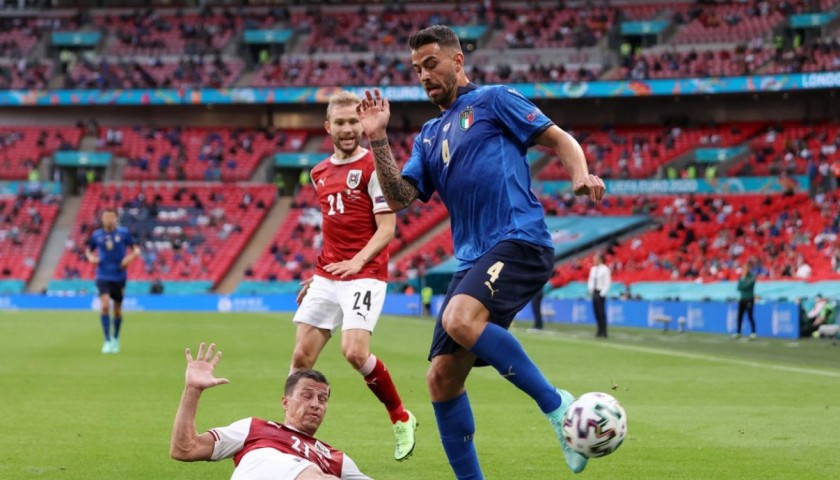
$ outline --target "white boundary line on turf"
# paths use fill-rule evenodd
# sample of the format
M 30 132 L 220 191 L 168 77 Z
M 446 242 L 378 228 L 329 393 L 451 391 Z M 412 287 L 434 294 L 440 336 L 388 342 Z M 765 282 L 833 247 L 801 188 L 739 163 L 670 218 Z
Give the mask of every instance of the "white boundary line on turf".
M 555 338 L 559 340 L 567 342 L 634 351 L 644 353 L 677 357 L 721 363 L 726 363 L 751 367 L 756 368 L 763 368 L 780 371 L 795 373 L 816 375 L 836 378 L 840 378 L 840 372 L 788 366 L 757 362 L 714 356 L 645 347 L 621 344 L 607 343 L 599 341 L 589 341 L 582 339 L 560 335 L 552 335 L 551 338 Z

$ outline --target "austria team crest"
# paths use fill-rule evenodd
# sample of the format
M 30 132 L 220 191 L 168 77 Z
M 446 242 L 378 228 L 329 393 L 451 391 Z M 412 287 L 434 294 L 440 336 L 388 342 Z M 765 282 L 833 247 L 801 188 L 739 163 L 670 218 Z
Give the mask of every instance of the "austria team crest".
M 347 187 L 351 189 L 355 189 L 360 185 L 362 177 L 362 170 L 350 170 L 347 177 Z
M 472 107 L 468 107 L 460 113 L 459 120 L 460 126 L 462 130 L 466 130 L 470 128 L 474 122 L 474 111 Z

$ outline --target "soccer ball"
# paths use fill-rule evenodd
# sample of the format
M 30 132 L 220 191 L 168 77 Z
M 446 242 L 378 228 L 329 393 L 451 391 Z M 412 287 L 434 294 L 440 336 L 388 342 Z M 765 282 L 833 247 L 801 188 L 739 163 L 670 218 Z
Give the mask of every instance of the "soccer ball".
M 566 413 L 563 428 L 565 440 L 572 449 L 588 458 L 602 457 L 611 453 L 617 449 L 624 440 L 627 430 L 627 419 L 625 411 L 618 401 L 611 395 L 600 392 L 584 393 L 572 403 Z

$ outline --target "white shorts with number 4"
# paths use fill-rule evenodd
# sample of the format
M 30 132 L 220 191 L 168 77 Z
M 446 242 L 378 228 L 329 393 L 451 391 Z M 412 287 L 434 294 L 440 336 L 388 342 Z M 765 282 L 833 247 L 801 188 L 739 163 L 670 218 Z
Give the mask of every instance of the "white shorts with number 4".
M 361 329 L 373 332 L 382 310 L 387 289 L 387 283 L 383 281 L 374 279 L 358 279 L 346 281 L 336 281 L 315 275 L 303 300 L 293 319 L 294 323 L 303 323 L 335 332 L 340 326 L 342 330 Z

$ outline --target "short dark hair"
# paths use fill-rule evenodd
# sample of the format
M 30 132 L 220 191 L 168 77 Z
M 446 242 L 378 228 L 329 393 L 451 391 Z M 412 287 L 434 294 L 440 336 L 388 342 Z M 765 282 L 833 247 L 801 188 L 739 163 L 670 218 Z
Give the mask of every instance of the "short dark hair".
M 291 396 L 293 393 L 296 386 L 302 378 L 307 378 L 319 383 L 321 383 L 329 386 L 329 383 L 323 373 L 319 371 L 311 369 L 297 370 L 287 378 L 284 389 L 284 395 Z
M 105 207 L 101 212 L 101 213 L 105 213 L 110 212 L 115 214 L 118 215 L 118 212 L 116 208 L 114 207 Z
M 411 35 L 408 42 L 411 49 L 416 50 L 425 45 L 437 43 L 442 47 L 454 48 L 461 51 L 460 40 L 453 30 L 444 25 L 435 25 L 418 31 Z

